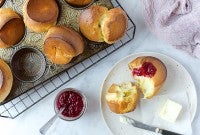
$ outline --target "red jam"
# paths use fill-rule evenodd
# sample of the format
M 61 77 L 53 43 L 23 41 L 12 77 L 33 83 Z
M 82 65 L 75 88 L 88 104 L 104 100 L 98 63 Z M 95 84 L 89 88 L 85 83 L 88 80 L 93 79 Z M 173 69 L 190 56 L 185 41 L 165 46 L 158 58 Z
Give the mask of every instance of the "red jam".
M 59 95 L 56 102 L 57 108 L 59 110 L 64 106 L 66 107 L 62 113 L 63 116 L 68 117 L 76 117 L 80 115 L 84 107 L 83 99 L 82 98 L 80 94 L 74 91 L 69 91 L 71 90 L 63 92 Z
M 135 75 L 139 76 L 150 77 L 150 78 L 154 76 L 157 70 L 154 65 L 150 62 L 145 62 L 141 65 L 143 66 L 139 68 L 134 68 L 132 72 L 133 76 Z

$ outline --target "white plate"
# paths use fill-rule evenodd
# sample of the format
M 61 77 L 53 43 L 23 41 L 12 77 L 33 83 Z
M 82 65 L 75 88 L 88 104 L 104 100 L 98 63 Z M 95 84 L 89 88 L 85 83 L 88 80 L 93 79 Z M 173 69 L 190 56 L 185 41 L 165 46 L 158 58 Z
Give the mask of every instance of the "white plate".
M 167 69 L 167 78 L 165 83 L 163 87 L 160 91 L 162 91 L 162 89 L 168 89 L 167 93 L 170 93 L 176 91 L 184 91 L 188 93 L 189 103 L 189 108 L 191 119 L 192 122 L 193 120 L 196 112 L 197 106 L 197 98 L 195 86 L 192 79 L 190 75 L 184 67 L 179 63 L 173 59 L 165 55 L 159 53 L 149 52 L 141 52 L 143 53 L 139 53 L 131 55 L 121 60 L 113 66 L 113 67 L 106 77 L 104 81 L 102 86 L 101 99 L 101 109 L 103 117 L 108 127 L 114 135 L 115 134 L 129 134 L 129 128 L 131 127 L 127 126 L 123 127 L 123 126 L 119 121 L 119 116 L 111 112 L 106 103 L 105 96 L 106 93 L 112 83 L 119 83 L 132 80 L 130 72 L 128 68 L 128 63 L 130 62 L 137 57 L 142 56 L 153 56 L 159 58 L 166 65 Z M 134 134 L 136 135 L 140 135 L 142 130 L 134 130 Z M 142 134 L 145 134 L 144 131 Z M 126 129 L 122 128 L 127 128 L 127 130 Z

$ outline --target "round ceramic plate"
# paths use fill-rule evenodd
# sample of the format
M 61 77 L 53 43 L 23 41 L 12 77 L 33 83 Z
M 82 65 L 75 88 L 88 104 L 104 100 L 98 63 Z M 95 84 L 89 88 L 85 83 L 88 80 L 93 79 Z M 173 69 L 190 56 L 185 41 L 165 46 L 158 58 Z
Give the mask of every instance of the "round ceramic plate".
M 190 75 L 184 67 L 179 63 L 173 59 L 165 55 L 159 53 L 149 52 L 141 52 L 143 53 L 139 53 L 131 55 L 123 59 L 114 65 L 114 66 L 108 74 L 105 79 L 102 86 L 101 99 L 101 109 L 103 117 L 108 127 L 114 135 L 115 134 L 129 134 L 136 135 L 147 134 L 149 133 L 144 133 L 144 131 L 134 128 L 130 126 L 124 126 L 124 124 L 120 123 L 119 119 L 119 115 L 115 115 L 117 114 L 111 112 L 107 105 L 105 97 L 107 91 L 111 85 L 111 84 L 116 83 L 120 83 L 133 80 L 132 79 L 131 74 L 129 69 L 128 68 L 128 63 L 140 56 L 153 56 L 159 59 L 166 65 L 167 69 L 167 78 L 164 85 L 161 89 L 160 92 L 164 89 L 167 90 L 166 94 L 174 93 L 179 92 L 186 92 L 188 95 L 188 102 L 190 116 L 190 120 L 193 121 L 196 112 L 197 104 L 197 98 L 195 86 L 192 79 Z M 137 115 L 137 117 L 140 117 L 140 114 L 136 114 L 136 111 L 134 115 Z

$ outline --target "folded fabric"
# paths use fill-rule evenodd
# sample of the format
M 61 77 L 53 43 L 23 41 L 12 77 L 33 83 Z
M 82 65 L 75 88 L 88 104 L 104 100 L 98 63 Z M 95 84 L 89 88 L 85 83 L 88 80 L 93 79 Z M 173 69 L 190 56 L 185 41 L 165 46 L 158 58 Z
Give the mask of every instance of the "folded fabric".
M 144 9 L 144 19 L 149 29 L 159 37 L 165 40 L 177 48 L 180 49 L 184 50 L 196 57 L 200 58 L 200 4 L 200 0 L 142 0 Z

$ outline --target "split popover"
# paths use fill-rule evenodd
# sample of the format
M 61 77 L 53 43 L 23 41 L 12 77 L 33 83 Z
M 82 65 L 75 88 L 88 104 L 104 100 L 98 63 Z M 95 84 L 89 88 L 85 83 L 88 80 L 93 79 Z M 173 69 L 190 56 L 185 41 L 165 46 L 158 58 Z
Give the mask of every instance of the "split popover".
M 13 76 L 10 68 L 4 61 L 0 59 L 0 103 L 5 100 L 5 99 L 9 94 L 11 90 L 13 82 Z
M 115 113 L 120 114 L 126 113 L 134 110 L 135 109 L 139 99 L 139 95 L 135 85 L 133 83 L 129 82 L 125 82 L 119 85 L 115 84 L 112 84 L 108 91 L 106 95 L 106 100 L 109 107 L 111 111 Z
M 24 3 L 23 12 L 24 20 L 25 24 L 28 28 L 29 29 L 34 32 L 38 32 L 39 33 L 48 31 L 49 28 L 53 26 L 57 23 L 57 20 L 59 12 L 58 6 L 56 2 L 56 0 L 27 0 L 25 4 Z
M 3 8 L 1 9 L 0 10 L 0 48 L 7 48 L 12 46 L 20 42 L 24 36 L 25 32 L 25 26 L 23 21 L 21 17 L 11 9 L 7 8 Z
M 92 41 L 99 42 L 105 42 L 109 44 L 115 43 L 116 42 L 123 37 L 126 31 L 128 23 L 128 21 L 126 13 L 120 8 L 115 8 L 108 10 L 106 7 L 102 6 L 93 6 L 90 8 L 85 10 L 80 14 L 79 19 L 79 25 L 81 33 L 87 38 Z
M 84 50 L 84 41 L 80 34 L 74 30 L 70 28 L 68 28 L 64 26 L 53 26 L 55 27 L 51 27 L 47 33 L 44 40 L 44 47 L 43 45 L 44 52 L 48 59 L 52 62 L 56 64 L 65 64 L 69 63 L 72 59 L 72 58 L 77 56 L 83 52 Z
M 145 98 L 149 99 L 156 95 L 159 91 L 160 89 L 163 85 L 166 79 L 167 75 L 167 70 L 163 62 L 161 61 L 157 58 L 150 56 L 141 56 L 132 61 L 128 64 L 129 68 L 130 69 L 132 73 L 133 79 L 137 81 L 136 83 L 138 87 L 142 92 Z

